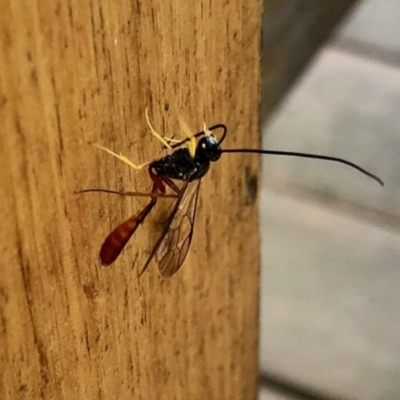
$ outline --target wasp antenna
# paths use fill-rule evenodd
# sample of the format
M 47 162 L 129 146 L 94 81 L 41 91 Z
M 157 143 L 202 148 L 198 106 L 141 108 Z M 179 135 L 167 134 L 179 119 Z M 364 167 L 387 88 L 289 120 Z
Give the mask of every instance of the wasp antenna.
M 247 149 L 224 149 L 220 152 L 225 153 L 245 153 L 264 154 L 296 157 L 303 158 L 316 159 L 336 162 L 344 164 L 349 166 L 357 170 L 377 182 L 382 186 L 384 186 L 384 182 L 377 176 L 354 163 L 341 158 L 329 156 L 314 154 L 294 152 L 280 151 L 269 150 Z

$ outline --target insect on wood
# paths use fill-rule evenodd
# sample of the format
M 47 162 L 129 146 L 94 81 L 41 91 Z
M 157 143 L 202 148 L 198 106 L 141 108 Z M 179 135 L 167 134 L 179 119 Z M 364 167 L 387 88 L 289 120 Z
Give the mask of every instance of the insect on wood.
M 112 264 L 116 260 L 135 231 L 145 220 L 160 198 L 171 198 L 175 199 L 161 228 L 159 234 L 141 271 L 140 275 L 145 271 L 155 256 L 162 277 L 169 277 L 176 273 L 182 265 L 189 250 L 193 234 L 201 178 L 208 172 L 211 162 L 217 161 L 223 153 L 247 153 L 289 156 L 325 160 L 341 163 L 356 169 L 376 181 L 383 186 L 383 182 L 380 178 L 357 165 L 349 161 L 335 157 L 304 153 L 270 150 L 248 149 L 222 149 L 221 145 L 227 134 L 227 127 L 221 123 L 207 128 L 205 123 L 201 132 L 193 134 L 185 123 L 180 119 L 181 128 L 187 137 L 183 140 L 177 140 L 164 137 L 156 132 L 150 122 L 147 108 L 145 114 L 147 123 L 153 136 L 163 144 L 169 152 L 167 156 L 139 165 L 134 163 L 124 156 L 99 145 L 94 145 L 110 154 L 137 170 L 147 167 L 152 184 L 151 192 L 124 192 L 105 189 L 86 189 L 77 193 L 94 192 L 103 192 L 125 196 L 136 196 L 149 197 L 150 201 L 142 210 L 119 225 L 108 235 L 101 247 L 100 254 L 101 263 L 106 266 Z M 215 135 L 217 131 L 221 132 L 220 139 Z M 167 194 L 167 187 L 172 192 Z

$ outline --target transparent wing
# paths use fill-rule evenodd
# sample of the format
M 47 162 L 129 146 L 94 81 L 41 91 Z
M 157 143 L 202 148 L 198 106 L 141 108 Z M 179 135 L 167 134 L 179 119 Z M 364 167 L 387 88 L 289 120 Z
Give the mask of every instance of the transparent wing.
M 156 257 L 161 275 L 165 277 L 169 277 L 176 273 L 183 263 L 189 250 L 193 234 L 193 230 L 197 206 L 198 196 L 200 185 L 200 179 L 190 183 L 180 201 L 177 205 L 174 215 L 171 215 L 171 219 L 169 227 L 156 252 Z
M 152 259 L 155 255 L 161 275 L 165 277 L 170 277 L 177 272 L 183 263 L 189 250 L 193 234 L 193 229 L 196 213 L 198 196 L 200 185 L 200 180 L 196 180 L 191 182 L 186 182 L 181 191 L 178 199 L 165 223 L 164 229 L 145 265 L 141 273 L 142 275 Z

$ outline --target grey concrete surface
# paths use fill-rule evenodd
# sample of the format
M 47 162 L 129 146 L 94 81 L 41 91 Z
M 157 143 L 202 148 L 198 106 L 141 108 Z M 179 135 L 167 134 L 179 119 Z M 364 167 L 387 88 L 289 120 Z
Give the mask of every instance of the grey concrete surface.
M 258 399 L 259 400 L 292 400 L 292 398 L 287 396 L 278 394 L 266 388 L 260 388 Z
M 347 158 L 380 175 L 387 185 L 383 189 L 358 173 L 343 166 L 316 161 L 264 157 L 260 204 L 261 210 L 262 258 L 260 359 L 260 369 L 329 395 L 347 399 L 372 400 L 400 400 L 400 104 L 400 60 L 396 58 L 400 47 L 400 0 L 365 0 L 337 37 L 339 45 L 335 44 L 322 52 L 264 131 L 264 148 L 319 153 Z M 367 57 L 342 50 L 339 43 L 343 41 L 374 44 Z M 391 50 L 390 63 L 373 54 L 378 47 Z
M 349 20 L 340 32 L 339 37 L 343 39 L 347 39 L 356 40 L 360 42 L 367 42 L 373 45 L 400 52 L 400 0 L 363 0 L 360 4 L 354 11 Z
M 346 158 L 357 163 L 381 176 L 387 185 L 384 190 L 360 174 L 343 166 L 326 162 L 266 157 L 265 162 L 266 173 L 272 178 L 279 177 L 279 182 L 296 183 L 319 192 L 321 196 L 346 200 L 374 210 L 381 210 L 387 214 L 400 215 L 400 132 L 400 69 L 333 50 L 328 49 L 323 52 L 265 131 L 264 148 L 279 149 L 327 154 Z
M 260 362 L 261 369 L 331 394 L 352 399 L 400 399 L 400 235 L 332 210 L 273 193 L 264 188 L 261 195 L 263 236 L 262 241 L 262 285 Z

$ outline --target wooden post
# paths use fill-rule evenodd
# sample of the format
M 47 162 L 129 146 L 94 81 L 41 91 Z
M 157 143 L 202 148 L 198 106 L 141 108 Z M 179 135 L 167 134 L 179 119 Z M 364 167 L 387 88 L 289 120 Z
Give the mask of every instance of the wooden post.
M 100 245 L 111 229 L 142 207 L 146 199 L 128 199 L 102 194 L 75 195 L 73 191 L 93 187 L 147 191 L 150 185 L 145 171 L 137 172 L 88 144 L 98 142 L 140 163 L 163 154 L 160 144 L 150 136 L 143 113 L 147 106 L 154 126 L 165 136 L 180 135 L 178 117 L 182 117 L 194 131 L 202 130 L 202 123 L 225 123 L 229 129 L 225 147 L 259 147 L 259 58 L 261 23 L 261 0 L 210 1 L 100 1 L 70 0 L 59 2 L 4 0 L 0 7 L 0 247 L 0 399 L 254 399 L 256 395 L 257 365 L 257 321 L 259 254 L 257 206 L 254 189 L 259 170 L 259 158 L 251 155 L 225 155 L 203 180 L 193 243 L 183 269 L 170 279 L 161 279 L 155 264 L 139 279 L 140 262 L 154 239 L 150 227 L 143 224 L 118 261 L 109 268 L 101 267 L 97 257 Z

